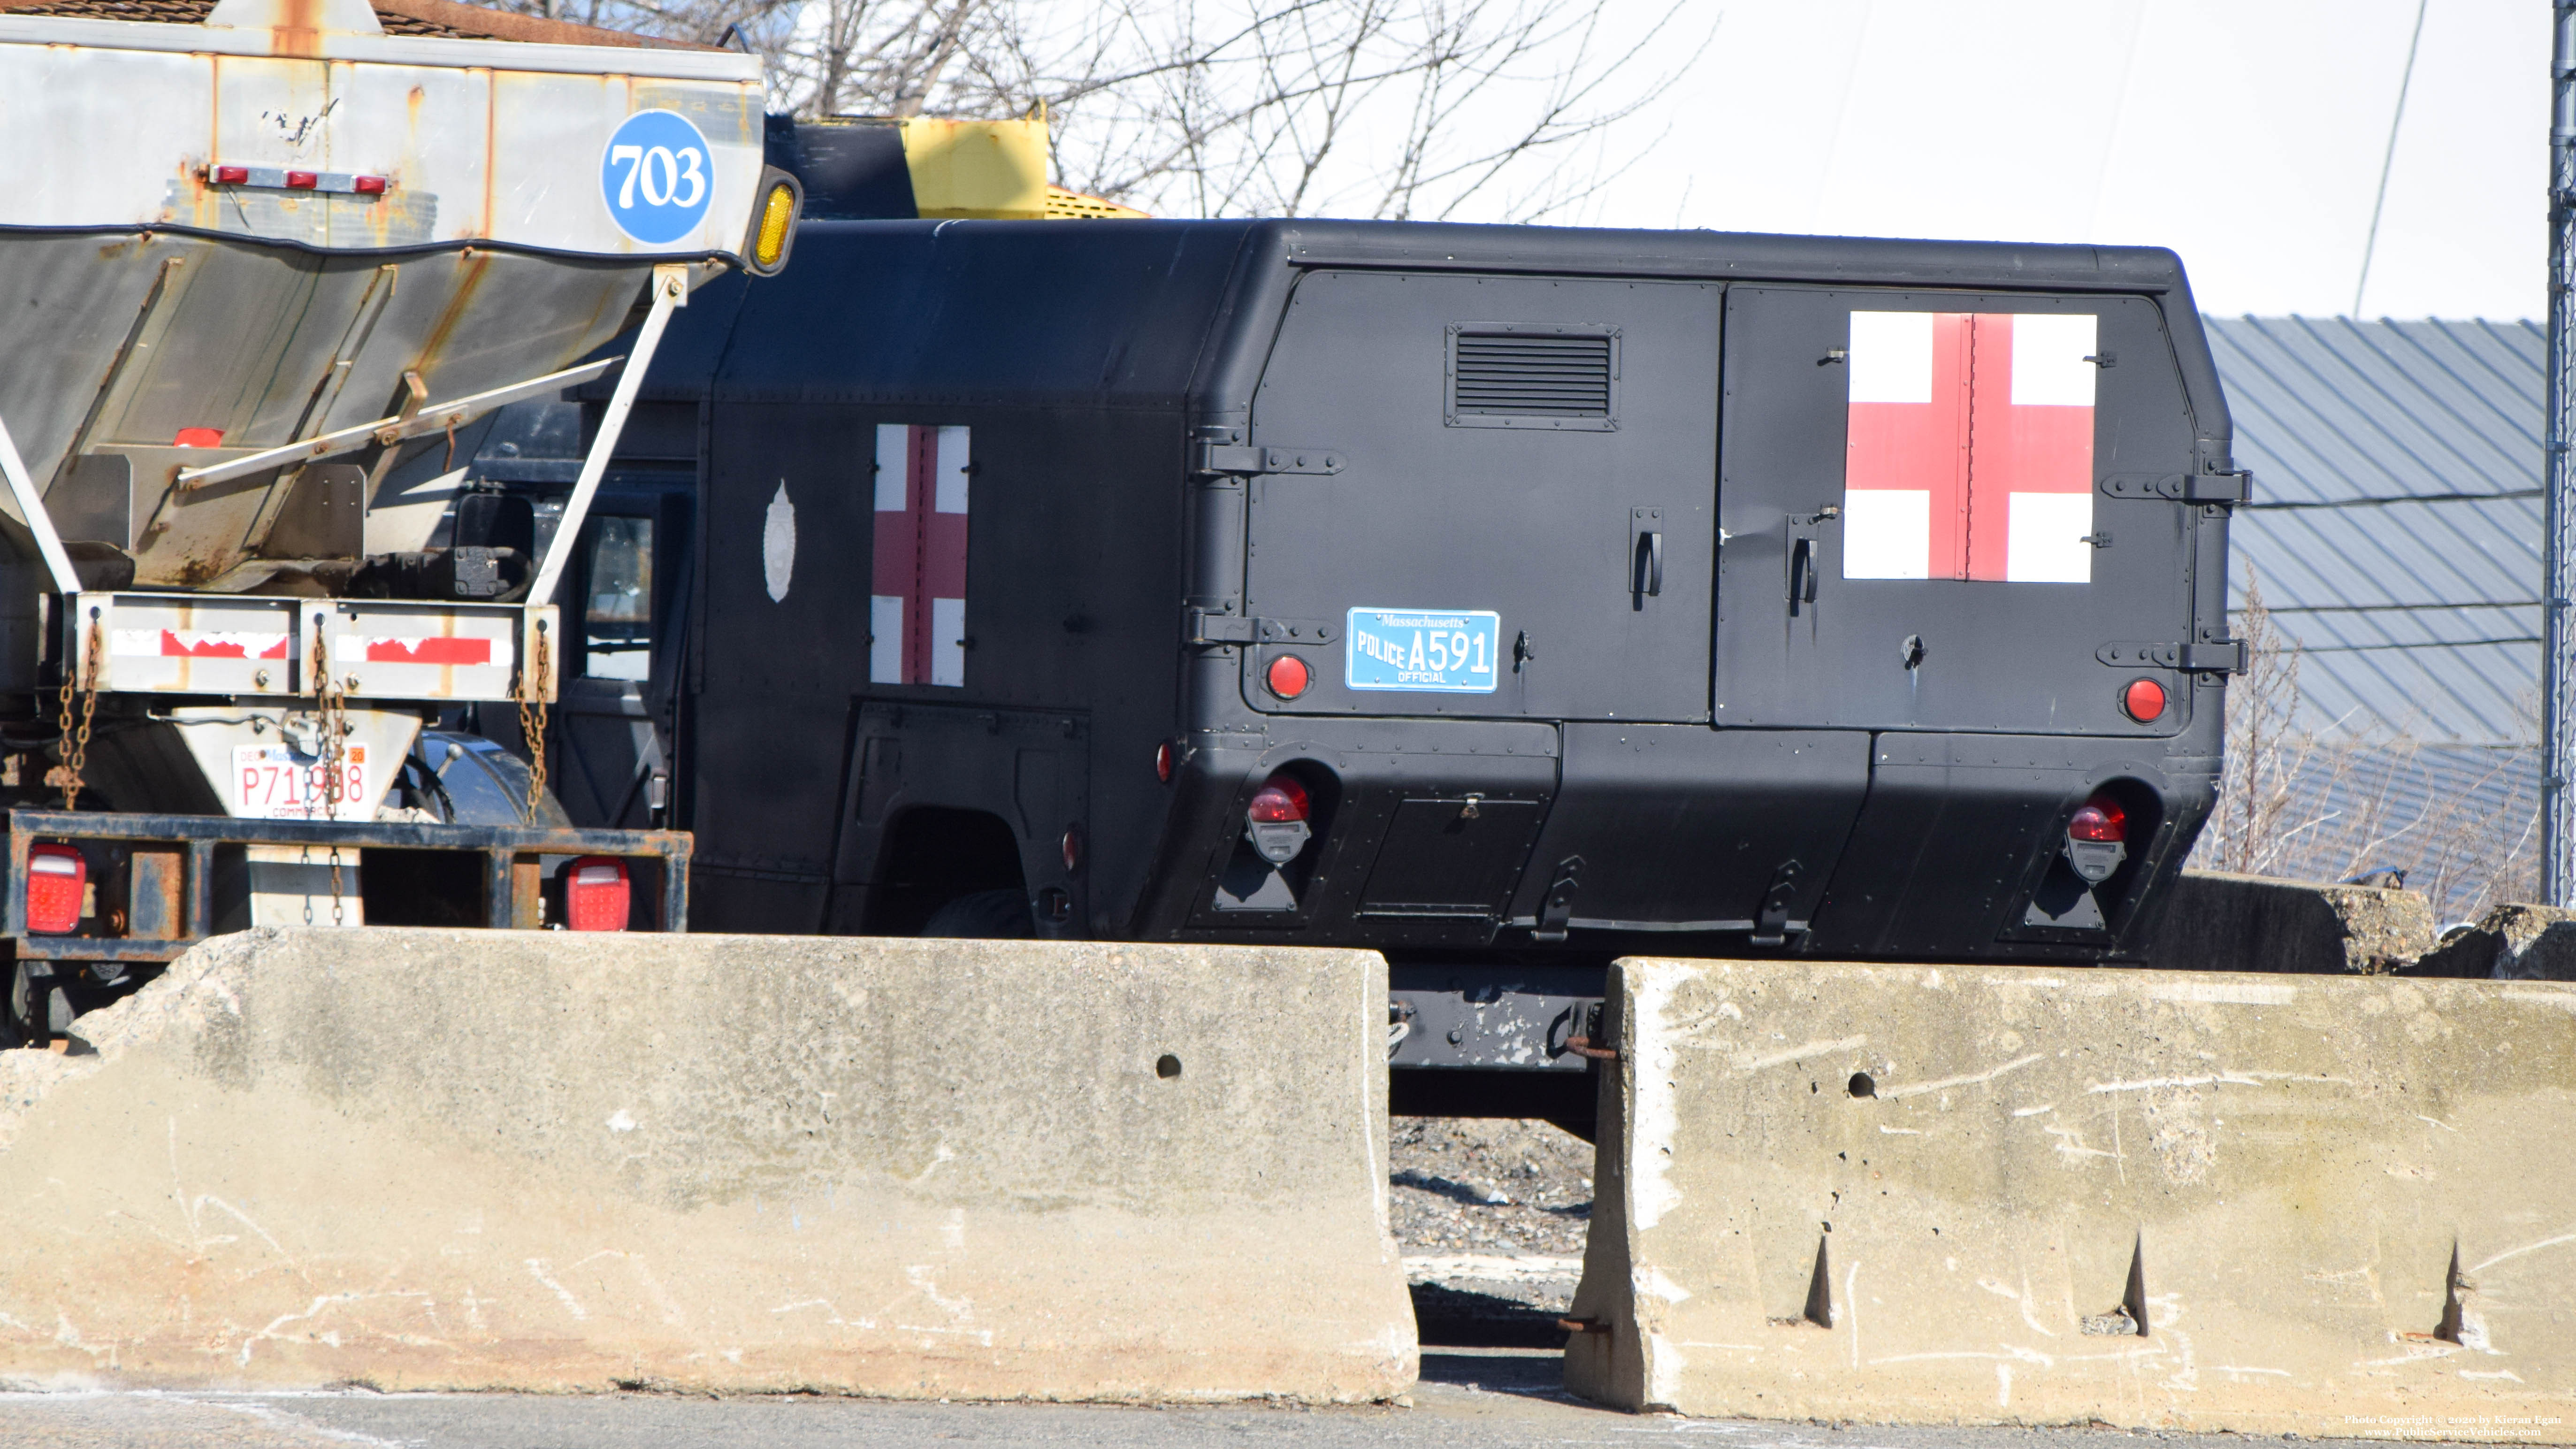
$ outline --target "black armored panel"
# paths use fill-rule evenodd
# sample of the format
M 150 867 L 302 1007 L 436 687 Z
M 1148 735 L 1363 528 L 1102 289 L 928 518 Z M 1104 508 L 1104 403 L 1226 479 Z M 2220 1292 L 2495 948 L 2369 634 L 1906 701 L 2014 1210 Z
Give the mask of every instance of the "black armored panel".
M 751 286 L 696 351 L 702 499 L 678 781 L 698 843 L 695 923 L 716 930 L 996 933 L 1370 945 L 1465 1004 L 1433 1037 L 1471 1057 L 1479 985 L 1519 971 L 1570 1005 L 1513 1027 L 1555 1059 L 1583 1025 L 1577 971 L 1626 952 L 2096 962 L 2131 953 L 2213 800 L 2231 643 L 2224 616 L 2228 506 L 2243 496 L 2225 406 L 2178 260 L 2154 250 L 1336 222 L 958 222 L 810 223 L 785 276 Z

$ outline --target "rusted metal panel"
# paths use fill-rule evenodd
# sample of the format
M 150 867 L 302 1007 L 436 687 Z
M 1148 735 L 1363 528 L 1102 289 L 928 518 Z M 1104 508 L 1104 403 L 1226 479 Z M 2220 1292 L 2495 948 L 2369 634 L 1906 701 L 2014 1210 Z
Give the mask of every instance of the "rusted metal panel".
M 452 825 L 389 821 L 338 823 L 133 813 L 16 810 L 0 818 L 7 839 L 6 874 L 0 888 L 0 936 L 22 960 L 149 962 L 170 961 L 212 930 L 215 906 L 210 886 L 221 848 L 256 848 L 268 860 L 300 863 L 306 847 L 327 864 L 327 852 L 337 848 L 346 862 L 359 861 L 367 849 L 457 851 L 483 857 L 481 899 L 463 903 L 495 925 L 528 930 L 541 925 L 546 861 L 583 856 L 614 856 L 633 867 L 643 930 L 684 931 L 688 920 L 688 878 L 694 839 L 686 832 Z M 38 841 L 67 841 L 101 849 L 92 866 L 130 848 L 132 896 L 118 932 L 98 935 L 32 935 L 27 929 L 25 902 L 29 849 Z M 353 872 L 347 895 L 358 894 Z
M 128 928 L 129 939 L 173 941 L 187 936 L 186 851 L 176 848 L 136 850 L 131 855 L 129 867 L 130 886 Z
M 717 51 L 616 49 L 319 31 L 309 43 L 282 45 L 269 29 L 141 24 L 0 14 L 0 127 L 21 140 L 0 156 L 0 227 L 182 226 L 338 249 L 484 240 L 598 255 L 671 257 L 732 251 L 745 234 L 762 167 L 762 88 L 757 58 Z M 665 110 L 689 119 L 706 145 L 704 215 L 678 235 L 639 240 L 600 201 L 609 136 L 640 110 Z M 383 179 L 374 194 L 222 182 L 216 167 Z
M 256 589 L 276 565 L 254 561 L 252 545 L 280 474 L 275 469 L 197 489 L 174 489 L 176 473 L 380 420 L 399 411 L 409 375 L 419 378 L 430 407 L 556 372 L 613 338 L 649 276 L 649 267 L 617 260 L 440 251 L 388 260 L 264 249 L 163 232 L 150 240 L 0 232 L 0 412 L 57 517 L 113 513 L 128 519 L 116 544 L 134 555 L 137 582 L 147 587 Z M 84 459 L 123 458 L 131 472 L 110 509 L 69 491 Z M 176 446 L 182 430 L 201 430 L 221 437 L 217 446 Z M 262 577 L 225 576 L 248 566 Z

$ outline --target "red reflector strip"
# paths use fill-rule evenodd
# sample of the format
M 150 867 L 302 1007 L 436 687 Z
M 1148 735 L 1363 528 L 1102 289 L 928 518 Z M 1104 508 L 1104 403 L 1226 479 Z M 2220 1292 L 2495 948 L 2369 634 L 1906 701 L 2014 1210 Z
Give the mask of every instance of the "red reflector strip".
M 285 173 L 284 186 L 290 189 L 313 189 L 319 184 L 319 174 L 314 172 L 290 170 Z
M 493 641 L 487 638 L 430 637 L 371 638 L 365 641 L 364 657 L 367 662 L 459 666 L 481 666 L 493 663 Z
M 356 194 L 369 195 L 380 195 L 385 193 L 388 187 L 388 180 L 383 177 L 362 175 L 353 178 L 352 189 Z
M 119 657 L 194 658 L 213 659 L 287 659 L 289 635 L 282 633 L 219 631 L 122 630 L 115 630 L 110 652 Z

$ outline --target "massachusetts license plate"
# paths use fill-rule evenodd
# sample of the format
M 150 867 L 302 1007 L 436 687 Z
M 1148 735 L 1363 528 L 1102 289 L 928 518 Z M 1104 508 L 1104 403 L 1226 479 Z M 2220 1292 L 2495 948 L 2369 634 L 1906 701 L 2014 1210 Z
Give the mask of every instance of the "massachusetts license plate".
M 1438 611 L 1355 608 L 1348 611 L 1346 633 L 1346 685 L 1355 690 L 1492 693 L 1497 687 L 1501 652 L 1499 614 L 1489 611 Z
M 375 803 L 366 745 L 350 744 L 344 752 L 340 795 L 334 810 L 325 790 L 327 772 L 323 761 L 298 755 L 282 745 L 235 746 L 233 754 L 237 818 L 371 820 L 375 817 Z

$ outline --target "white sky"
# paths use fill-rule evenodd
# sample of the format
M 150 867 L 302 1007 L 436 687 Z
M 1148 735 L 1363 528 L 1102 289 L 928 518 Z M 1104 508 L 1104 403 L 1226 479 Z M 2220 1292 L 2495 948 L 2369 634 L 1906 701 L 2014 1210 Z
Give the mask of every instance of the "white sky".
M 1573 220 L 1596 224 L 2172 246 L 2186 260 L 2202 308 L 2219 314 L 2349 313 L 2418 0 L 1683 0 L 1699 31 L 1722 11 L 1710 49 L 1670 95 L 1620 139 L 1646 155 Z M 2549 7 L 2541 0 L 2429 0 L 2362 315 L 2519 318 L 2545 315 Z

